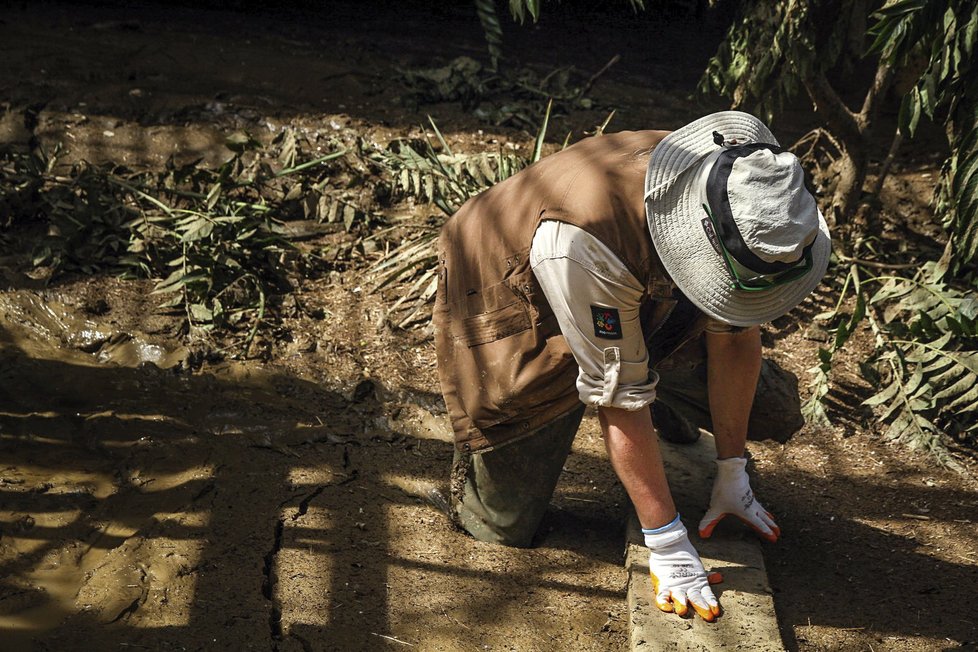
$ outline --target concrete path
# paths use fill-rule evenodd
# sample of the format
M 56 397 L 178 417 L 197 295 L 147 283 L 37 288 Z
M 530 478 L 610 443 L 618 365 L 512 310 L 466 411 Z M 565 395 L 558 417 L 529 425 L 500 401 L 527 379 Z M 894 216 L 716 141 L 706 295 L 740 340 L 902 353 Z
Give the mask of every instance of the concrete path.
M 705 622 L 698 617 L 680 618 L 673 614 L 662 612 L 654 605 L 648 567 L 648 550 L 644 545 L 638 522 L 633 516 L 629 525 L 625 565 L 629 573 L 628 586 L 631 648 L 634 652 L 740 650 L 756 652 L 780 652 L 784 650 L 777 624 L 773 601 L 760 548 L 762 543 L 749 529 L 733 519 L 724 519 L 709 540 L 700 539 L 696 533 L 698 522 L 707 509 L 714 471 L 715 450 L 712 436 L 705 433 L 694 446 L 679 446 L 663 442 L 662 448 L 673 494 L 691 539 L 708 571 L 720 571 L 725 581 L 713 587 L 723 609 L 722 616 L 713 624 Z

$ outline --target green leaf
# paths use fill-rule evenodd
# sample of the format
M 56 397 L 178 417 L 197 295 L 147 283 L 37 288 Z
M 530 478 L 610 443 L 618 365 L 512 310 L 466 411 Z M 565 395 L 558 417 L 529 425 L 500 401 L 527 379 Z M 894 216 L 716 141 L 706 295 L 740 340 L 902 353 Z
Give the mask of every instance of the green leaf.
M 971 403 L 967 405 L 961 405 L 972 399 L 969 393 L 957 399 L 945 406 L 945 410 L 951 410 L 955 411 L 959 414 L 967 417 L 969 421 L 973 423 L 972 429 L 978 427 L 978 420 L 975 413 L 978 409 L 978 400 L 975 400 Z
M 953 409 L 963 404 L 978 400 L 978 384 L 974 375 L 969 375 L 962 378 L 952 385 L 944 389 L 934 396 L 934 401 L 950 401 L 946 408 Z
M 898 440 L 904 437 L 908 431 L 913 427 L 913 417 L 907 412 L 901 412 L 890 424 L 885 430 L 882 437 L 887 440 Z
M 212 210 L 219 200 L 221 193 L 221 183 L 218 182 L 213 184 L 207 194 L 205 201 L 205 205 L 208 210 Z
M 531 164 L 539 161 L 542 156 L 542 150 L 544 143 L 546 133 L 548 128 L 549 120 L 553 103 L 553 99 L 549 99 L 547 105 L 542 124 L 537 134 L 535 141 L 534 150 L 530 160 Z
M 949 355 L 954 361 L 974 374 L 978 375 L 978 351 L 974 351 L 970 352 L 964 352 L 949 354 Z
M 190 309 L 192 317 L 197 320 L 203 322 L 209 322 L 213 320 L 213 312 L 203 304 L 191 304 Z
M 919 121 L 921 110 L 921 103 L 919 89 L 915 86 L 903 99 L 901 105 L 898 118 L 901 130 L 913 138 Z
M 879 415 L 879 420 L 884 423 L 890 420 L 893 415 L 903 413 L 907 408 L 907 406 L 902 395 L 899 396 L 899 397 L 891 401 L 888 405 L 884 405 L 884 408 Z M 898 382 L 898 390 L 900 389 Z
M 963 150 L 966 156 L 963 162 L 959 162 L 959 166 L 952 178 L 952 189 L 956 195 L 966 194 L 973 190 L 978 180 L 978 155 L 967 156 L 967 150 Z M 978 135 L 978 127 L 973 131 Z
M 954 360 L 949 358 L 941 351 L 931 351 L 923 347 L 915 347 L 915 351 L 923 351 L 934 357 L 929 359 L 928 363 L 923 365 L 923 372 L 928 375 L 932 375 L 956 366 Z M 924 362 L 919 360 L 911 360 L 909 354 L 906 358 L 908 362 Z
M 921 366 L 916 366 L 913 371 L 903 390 L 905 395 L 912 396 L 920 384 L 923 382 L 924 378 L 923 372 Z
M 823 365 L 831 365 L 832 355 L 833 355 L 831 351 L 825 348 L 819 347 L 818 352 L 818 357 L 820 361 Z
M 182 242 L 190 242 L 206 238 L 213 232 L 214 224 L 212 221 L 204 217 L 196 218 L 185 227 L 181 239 Z
M 183 275 L 179 275 L 179 271 L 175 273 L 177 277 L 175 280 L 173 274 L 166 280 L 156 285 L 151 294 L 167 293 L 178 290 L 185 286 L 195 282 L 207 279 L 207 275 L 203 272 L 197 271 Z
M 893 382 L 881 391 L 869 398 L 863 401 L 861 405 L 870 406 L 877 406 L 887 402 L 894 398 L 900 390 L 900 386 L 898 382 Z
M 184 299 L 178 294 L 173 296 L 169 299 L 159 305 L 159 308 L 172 308 L 181 305 Z

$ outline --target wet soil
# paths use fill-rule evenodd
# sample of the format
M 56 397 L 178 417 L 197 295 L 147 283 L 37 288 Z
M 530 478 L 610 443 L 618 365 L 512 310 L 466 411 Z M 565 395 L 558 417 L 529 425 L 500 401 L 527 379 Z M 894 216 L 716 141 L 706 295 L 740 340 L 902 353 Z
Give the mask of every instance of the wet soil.
M 303 282 L 297 296 L 306 307 L 258 343 L 262 359 L 189 362 L 198 350 L 180 335 L 178 318 L 156 311 L 150 283 L 102 277 L 35 279 L 16 250 L 0 255 L 0 622 L 4 650 L 177 649 L 373 650 L 621 650 L 627 648 L 623 552 L 626 499 L 607 463 L 594 418 L 587 416 L 534 549 L 514 550 L 479 543 L 451 528 L 441 509 L 452 452 L 427 329 L 393 330 L 381 319 L 391 297 L 366 292 L 359 268 Z M 526 145 L 531 135 L 517 127 L 485 125 L 454 103 L 413 107 L 401 102 L 397 68 L 481 54 L 481 34 L 468 6 L 446 7 L 433 17 L 416 2 L 396 11 L 332 2 L 327 10 L 269 9 L 262 13 L 178 7 L 40 4 L 11 9 L 0 17 L 5 64 L 0 69 L 0 141 L 10 148 L 65 143 L 67 160 L 111 161 L 153 169 L 172 157 L 214 165 L 227 156 L 222 138 L 233 129 L 269 130 L 286 121 L 324 130 L 338 124 L 380 136 L 407 133 L 431 113 L 454 145 L 476 149 L 495 141 Z M 757 490 L 782 525 L 784 540 L 764 548 L 782 634 L 789 650 L 974 650 L 978 625 L 968 598 L 978 583 L 978 490 L 974 463 L 963 457 L 969 477 L 942 469 L 924 454 L 880 443 L 856 362 L 872 340 L 860 331 L 842 357 L 830 411 L 837 427 L 804 430 L 786 444 L 753 443 Z M 544 68 L 569 62 L 595 72 L 617 53 L 624 56 L 594 87 L 603 105 L 556 118 L 553 133 L 583 134 L 618 109 L 609 129 L 674 127 L 723 104 L 689 97 L 717 34 L 713 25 L 658 15 L 636 21 L 552 19 L 507 36 L 509 52 Z M 806 383 L 820 342 L 807 324 L 835 301 L 828 285 L 764 333 L 766 352 Z M 936 168 L 931 155 L 902 160 L 883 197 L 888 209 L 916 217 L 914 231 L 893 236 L 939 251 L 926 206 Z M 805 115 L 780 127 L 787 143 L 815 125 Z

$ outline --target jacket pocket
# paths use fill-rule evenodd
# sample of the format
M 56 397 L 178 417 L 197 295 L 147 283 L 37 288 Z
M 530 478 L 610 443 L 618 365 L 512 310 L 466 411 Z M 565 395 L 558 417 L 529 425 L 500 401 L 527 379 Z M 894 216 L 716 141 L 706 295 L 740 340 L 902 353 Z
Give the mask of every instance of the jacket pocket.
M 457 336 L 465 346 L 472 347 L 488 343 L 514 335 L 530 328 L 531 324 L 526 304 L 519 301 L 514 302 L 494 310 L 462 319 L 460 323 L 460 332 Z
M 552 315 L 544 318 L 535 302 L 535 279 L 528 273 L 512 275 L 505 281 L 465 295 L 466 306 L 458 305 L 460 316 L 453 322 L 454 356 L 451 372 L 461 406 L 475 427 L 481 430 L 508 423 L 523 422 L 569 393 L 575 395 L 576 365 Z
M 474 425 L 481 430 L 508 423 L 524 422 L 567 396 L 577 397 L 575 382 L 577 374 L 576 365 L 563 337 L 548 333 L 552 324 L 530 325 L 506 336 L 495 338 L 478 345 L 461 346 L 463 341 L 458 339 L 455 371 L 459 378 L 459 398 Z M 518 328 L 522 318 L 517 315 L 524 310 L 518 305 L 504 307 L 501 311 L 513 311 L 513 329 Z M 485 330 L 472 335 L 486 336 Z M 493 331 L 498 334 L 505 331 Z
M 470 347 L 486 344 L 515 335 L 532 327 L 534 313 L 531 304 L 531 277 L 527 274 L 514 274 L 504 281 L 482 288 L 469 290 L 462 296 L 457 298 L 452 310 L 459 316 L 453 335 L 464 345 Z

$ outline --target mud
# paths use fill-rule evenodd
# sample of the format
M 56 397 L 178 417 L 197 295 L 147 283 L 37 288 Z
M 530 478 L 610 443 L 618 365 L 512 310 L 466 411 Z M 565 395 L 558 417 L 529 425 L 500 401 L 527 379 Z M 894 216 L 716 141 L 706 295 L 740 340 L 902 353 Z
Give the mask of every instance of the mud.
M 128 356 L 105 356 L 119 332 L 34 293 L 22 290 L 2 296 L 0 433 L 2 510 L 0 613 L 6 649 L 84 649 L 94 640 L 100 647 L 287 649 L 383 649 L 399 640 L 428 649 L 508 649 L 546 649 L 569 636 L 583 649 L 619 648 L 623 634 L 620 562 L 622 502 L 609 471 L 576 472 L 563 504 L 576 506 L 574 495 L 600 495 L 604 499 L 581 498 L 592 512 L 554 516 L 559 534 L 542 539 L 540 548 L 516 558 L 453 532 L 441 510 L 451 452 L 444 418 L 421 406 L 432 397 L 395 396 L 378 383 L 366 379 L 346 395 L 273 368 L 228 362 L 197 375 Z M 589 467 L 599 445 L 593 432 L 573 465 Z M 128 333 L 128 343 L 145 342 L 145 335 Z M 161 355 L 167 362 L 179 357 L 179 349 Z M 162 351 L 160 345 L 145 345 L 135 350 Z
M 217 362 L 186 341 L 177 318 L 158 311 L 151 284 L 98 276 L 51 279 L 32 273 L 28 251 L 0 251 L 0 646 L 3 650 L 202 649 L 319 650 L 623 650 L 628 644 L 624 549 L 625 498 L 606 460 L 593 416 L 586 417 L 534 549 L 517 551 L 481 544 L 452 529 L 442 510 L 452 455 L 428 332 L 391 330 L 382 313 L 395 297 L 366 293 L 360 267 L 302 281 L 295 294 L 305 307 L 254 343 L 262 359 Z M 455 104 L 405 105 L 397 68 L 482 53 L 481 33 L 466 4 L 430 19 L 420 3 L 399 3 L 396 11 L 341 2 L 305 14 L 270 7 L 260 14 L 162 5 L 52 3 L 22 5 L 0 17 L 6 59 L 0 69 L 0 147 L 66 146 L 66 162 L 86 159 L 156 169 L 169 158 L 215 164 L 228 154 L 221 144 L 227 132 L 243 128 L 263 138 L 284 122 L 325 132 L 351 128 L 389 136 L 414 133 L 429 112 L 459 151 L 529 144 L 532 135 L 511 126 L 486 125 Z M 838 388 L 830 406 L 836 430 L 806 430 L 785 444 L 752 444 L 757 492 L 779 519 L 786 537 L 764 551 L 782 636 L 788 650 L 942 650 L 975 645 L 978 628 L 966 597 L 978 580 L 978 483 L 938 468 L 926 456 L 879 443 L 856 364 L 873 335 L 860 331 L 839 358 Z M 724 103 L 689 99 L 717 34 L 715 26 L 651 13 L 639 22 L 625 15 L 560 18 L 557 5 L 540 26 L 507 32 L 509 52 L 545 70 L 566 62 L 594 72 L 618 52 L 624 57 L 595 87 L 601 106 L 553 118 L 552 134 L 580 136 L 618 109 L 609 129 L 675 127 Z M 764 332 L 765 351 L 806 383 L 819 343 L 807 338 L 805 323 L 835 302 L 830 286 Z M 936 249 L 926 198 L 936 168 L 932 156 L 899 163 L 883 202 L 910 214 L 918 233 L 898 232 L 899 240 Z M 777 128 L 786 143 L 814 126 L 806 107 Z M 416 207 L 410 217 L 424 221 L 434 209 Z

